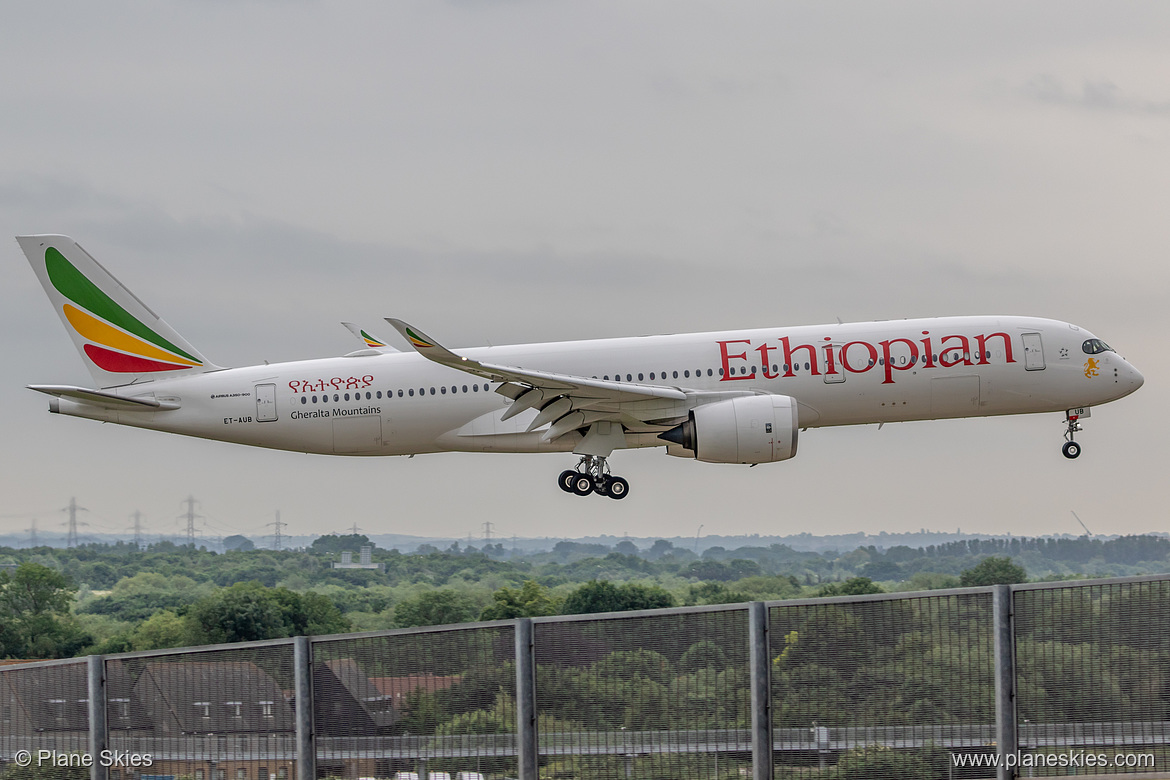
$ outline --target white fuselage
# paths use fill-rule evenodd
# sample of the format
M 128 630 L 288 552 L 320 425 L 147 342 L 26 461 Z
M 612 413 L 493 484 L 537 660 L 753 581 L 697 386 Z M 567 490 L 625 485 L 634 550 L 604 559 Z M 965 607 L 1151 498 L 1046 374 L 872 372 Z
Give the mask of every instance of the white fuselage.
M 1142 375 L 1113 350 L 1089 354 L 1081 348 L 1094 335 L 1069 323 L 1037 318 L 981 316 L 839 324 L 460 349 L 473 360 L 534 370 L 708 393 L 743 391 L 792 396 L 798 403 L 800 428 L 932 419 L 1051 412 L 1097 405 L 1126 396 L 1142 385 Z M 54 403 L 57 412 L 210 439 L 302 452 L 351 455 L 399 455 L 443 451 L 569 451 L 580 439 L 571 436 L 544 443 L 540 430 L 526 431 L 535 409 L 500 421 L 512 400 L 494 392 L 498 384 L 430 361 L 415 352 L 360 352 L 350 356 L 238 368 L 116 388 L 113 392 L 128 397 L 147 395 L 178 408 L 147 412 L 104 409 L 62 398 Z M 627 447 L 666 446 L 657 437 L 663 428 L 628 426 Z

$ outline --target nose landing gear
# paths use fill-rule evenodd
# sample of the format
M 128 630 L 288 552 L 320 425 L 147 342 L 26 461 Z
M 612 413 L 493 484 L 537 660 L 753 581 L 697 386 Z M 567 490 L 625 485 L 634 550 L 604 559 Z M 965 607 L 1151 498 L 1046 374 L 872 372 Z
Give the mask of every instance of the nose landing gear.
M 1066 422 L 1067 426 L 1064 435 L 1066 441 L 1062 448 L 1062 452 L 1065 457 L 1069 459 L 1076 459 L 1081 453 L 1081 446 L 1074 439 L 1075 433 L 1082 431 L 1083 427 L 1078 423 L 1079 415 L 1075 414 L 1066 414 Z
M 606 457 L 585 455 L 581 459 L 576 468 L 564 471 L 558 476 L 558 485 L 562 490 L 582 496 L 594 493 L 618 500 L 625 498 L 629 491 L 629 482 L 622 477 L 609 474 Z

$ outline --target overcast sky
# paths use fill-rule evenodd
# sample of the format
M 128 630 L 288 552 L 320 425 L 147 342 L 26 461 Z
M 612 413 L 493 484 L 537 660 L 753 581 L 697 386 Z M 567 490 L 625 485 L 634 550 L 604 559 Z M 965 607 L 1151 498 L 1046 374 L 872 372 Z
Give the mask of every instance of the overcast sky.
M 264 451 L 55 416 L 26 383 L 92 383 L 14 240 L 1 255 L 0 530 L 61 530 L 70 496 L 89 509 L 83 533 L 126 530 L 136 509 L 150 535 L 181 533 L 182 499 L 197 497 L 204 536 L 265 534 L 278 509 L 289 533 L 328 533 L 356 524 L 367 533 L 478 535 L 489 520 L 499 536 L 662 535 L 828 533 L 930 529 L 1022 534 L 1079 533 L 1073 511 L 1096 533 L 1170 531 L 1165 497 L 1170 196 L 1170 6 L 1159 3 L 939 3 L 136 2 L 6 3 L 0 73 L 0 234 L 60 232 L 73 236 L 211 360 L 226 366 L 343 354 L 357 345 L 338 322 L 352 319 L 391 339 L 383 316 L 403 316 L 452 346 L 955 314 L 1026 314 L 1074 321 L 1110 343 L 1147 377 L 1138 394 L 1092 411 L 1077 462 L 1061 457 L 1061 414 L 807 431 L 796 460 L 749 469 L 668 458 L 662 450 L 617 452 L 610 462 L 633 486 L 625 502 L 564 495 L 553 481 L 573 455 L 436 455 L 362 460 Z

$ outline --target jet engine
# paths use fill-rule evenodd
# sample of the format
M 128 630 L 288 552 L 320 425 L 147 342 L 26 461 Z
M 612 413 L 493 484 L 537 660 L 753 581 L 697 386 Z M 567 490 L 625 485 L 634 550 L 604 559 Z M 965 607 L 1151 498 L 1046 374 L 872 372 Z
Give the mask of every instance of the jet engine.
M 737 397 L 699 406 L 690 411 L 688 420 L 664 433 L 659 438 L 689 450 L 698 461 L 717 463 L 753 464 L 786 460 L 796 456 L 798 434 L 798 404 L 792 397 L 781 395 L 758 395 Z

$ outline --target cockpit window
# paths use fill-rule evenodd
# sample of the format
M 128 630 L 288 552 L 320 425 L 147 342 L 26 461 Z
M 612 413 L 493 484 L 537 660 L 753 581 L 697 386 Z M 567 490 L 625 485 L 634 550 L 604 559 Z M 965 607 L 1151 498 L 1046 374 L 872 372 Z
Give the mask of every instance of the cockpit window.
M 1082 350 L 1087 354 L 1096 354 L 1109 351 L 1115 351 L 1104 342 L 1099 339 L 1094 338 L 1085 341 L 1082 345 Z

